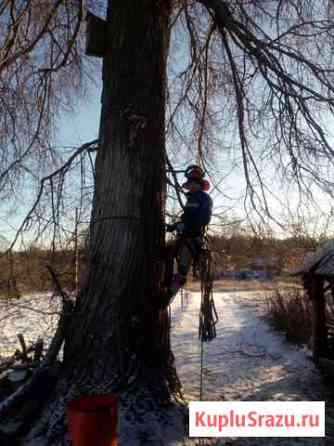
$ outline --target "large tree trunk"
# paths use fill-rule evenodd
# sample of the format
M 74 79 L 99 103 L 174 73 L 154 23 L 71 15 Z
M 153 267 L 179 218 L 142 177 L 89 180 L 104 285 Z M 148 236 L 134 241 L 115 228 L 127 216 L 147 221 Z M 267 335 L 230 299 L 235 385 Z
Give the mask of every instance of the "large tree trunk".
M 136 1 L 112 0 L 109 7 L 107 22 L 107 53 L 104 59 L 102 106 L 99 148 L 96 163 L 96 185 L 91 224 L 90 255 L 90 269 L 87 286 L 78 302 L 77 313 L 66 343 L 65 354 L 65 363 L 71 370 L 82 369 L 100 379 L 106 367 L 116 373 L 122 381 L 133 364 L 133 354 L 139 363 L 159 368 L 165 358 L 166 350 L 160 331 L 161 323 L 165 323 L 166 313 L 158 310 L 158 302 L 163 290 L 161 255 L 164 243 L 165 171 L 165 117 L 166 65 L 169 37 L 168 25 L 170 12 L 170 1 L 146 0 Z
M 139 392 L 150 396 L 153 401 L 165 402 L 179 387 L 169 343 L 169 327 L 167 310 L 159 310 L 159 300 L 163 290 L 163 264 L 161 256 L 164 246 L 165 167 L 165 123 L 166 67 L 169 39 L 169 20 L 171 4 L 169 0 L 109 0 L 107 23 L 107 53 L 104 57 L 102 107 L 99 146 L 96 163 L 96 186 L 92 213 L 90 239 L 89 278 L 77 301 L 75 311 L 65 339 L 63 374 L 54 397 L 52 418 L 44 424 L 43 432 L 54 438 L 62 418 L 66 401 L 81 394 L 115 392 L 137 394 L 130 404 L 132 419 L 136 417 L 135 407 Z M 30 438 L 39 433 L 35 431 Z

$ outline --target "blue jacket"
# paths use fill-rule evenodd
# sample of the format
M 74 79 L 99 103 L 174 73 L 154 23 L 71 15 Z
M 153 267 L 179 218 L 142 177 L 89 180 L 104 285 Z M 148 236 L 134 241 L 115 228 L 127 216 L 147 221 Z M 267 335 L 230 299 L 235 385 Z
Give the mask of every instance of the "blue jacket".
M 181 219 L 184 224 L 184 236 L 194 237 L 201 236 L 203 232 L 205 226 L 208 225 L 211 219 L 213 202 L 210 196 L 205 192 L 201 190 L 192 193 L 190 192 L 186 193 L 187 198 L 187 202 L 186 202 L 183 215 L 182 214 Z

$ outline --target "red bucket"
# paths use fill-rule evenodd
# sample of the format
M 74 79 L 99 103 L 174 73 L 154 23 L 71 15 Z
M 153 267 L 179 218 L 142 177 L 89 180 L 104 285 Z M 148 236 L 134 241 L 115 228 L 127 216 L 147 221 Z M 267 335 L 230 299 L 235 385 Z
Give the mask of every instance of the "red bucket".
M 73 446 L 117 446 L 117 411 L 118 395 L 99 395 L 95 396 L 85 396 L 69 403 L 67 408 L 67 412 L 70 436 Z

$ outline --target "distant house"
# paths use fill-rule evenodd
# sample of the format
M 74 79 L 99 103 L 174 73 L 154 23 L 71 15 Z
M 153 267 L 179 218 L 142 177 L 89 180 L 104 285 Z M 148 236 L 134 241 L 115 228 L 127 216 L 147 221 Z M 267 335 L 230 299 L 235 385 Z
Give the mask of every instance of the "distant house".
M 280 274 L 282 269 L 280 259 L 278 256 L 272 256 L 267 257 L 257 256 L 251 259 L 247 266 L 247 268 L 255 272 L 260 274 L 262 276 L 264 275 L 269 276 L 276 275 Z

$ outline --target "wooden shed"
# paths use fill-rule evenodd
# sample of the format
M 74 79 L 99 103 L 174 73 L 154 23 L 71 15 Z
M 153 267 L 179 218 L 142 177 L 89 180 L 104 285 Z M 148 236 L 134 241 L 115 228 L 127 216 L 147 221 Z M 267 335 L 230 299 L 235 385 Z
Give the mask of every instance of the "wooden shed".
M 334 240 L 328 242 L 306 257 L 302 266 L 291 274 L 302 277 L 303 285 L 312 305 L 312 329 L 311 344 L 313 353 L 313 357 L 316 363 L 330 369 L 329 372 L 334 375 L 334 275 Z

